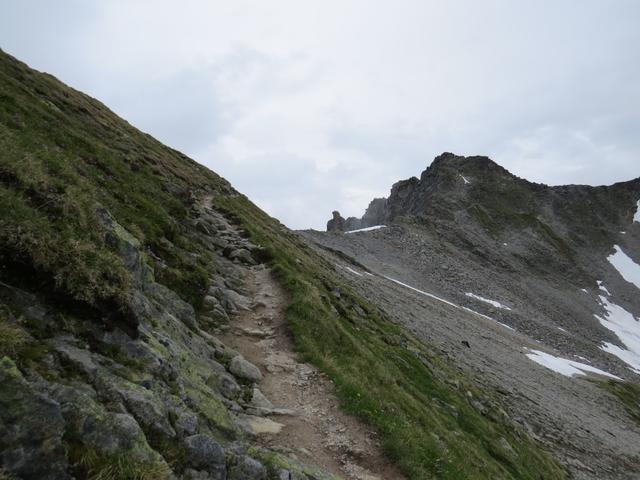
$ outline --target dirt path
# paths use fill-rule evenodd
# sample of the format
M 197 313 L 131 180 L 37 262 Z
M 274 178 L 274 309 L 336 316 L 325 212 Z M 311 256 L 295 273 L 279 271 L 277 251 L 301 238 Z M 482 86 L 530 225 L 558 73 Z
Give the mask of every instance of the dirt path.
M 333 474 L 355 480 L 395 480 L 404 478 L 383 456 L 376 434 L 355 418 L 345 414 L 339 409 L 332 382 L 312 366 L 298 361 L 293 342 L 284 319 L 286 294 L 273 279 L 266 268 L 259 266 L 251 269 L 247 283 L 248 294 L 254 301 L 254 309 L 242 312 L 232 319 L 230 330 L 222 336 L 221 340 L 260 368 L 264 376 L 258 387 L 276 409 L 283 409 L 291 411 L 269 416 L 266 420 L 254 419 L 266 432 L 258 434 L 258 441 L 264 445 L 297 458 L 304 463 L 313 464 Z

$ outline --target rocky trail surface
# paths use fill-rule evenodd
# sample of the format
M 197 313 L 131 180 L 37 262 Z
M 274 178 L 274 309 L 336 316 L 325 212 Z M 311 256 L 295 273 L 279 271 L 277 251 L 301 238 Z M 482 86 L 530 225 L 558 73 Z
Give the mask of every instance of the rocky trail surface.
M 342 412 L 339 408 L 333 385 L 329 379 L 311 365 L 300 360 L 296 354 L 292 338 L 285 321 L 286 296 L 267 268 L 260 265 L 247 270 L 247 294 L 253 301 L 249 308 L 242 310 L 233 318 L 221 340 L 255 365 L 259 365 L 262 379 L 255 386 L 251 407 L 243 417 L 248 431 L 257 438 L 259 444 L 307 463 L 312 463 L 330 473 L 353 480 L 398 479 L 405 478 L 384 458 L 376 434 L 357 419 Z

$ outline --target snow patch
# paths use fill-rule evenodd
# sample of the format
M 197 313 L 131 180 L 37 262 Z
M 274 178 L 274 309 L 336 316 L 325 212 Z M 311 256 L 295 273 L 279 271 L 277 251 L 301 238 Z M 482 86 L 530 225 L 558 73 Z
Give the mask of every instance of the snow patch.
M 609 256 L 607 259 L 616 269 L 626 281 L 634 284 L 640 289 L 640 265 L 636 264 L 630 257 L 626 255 L 618 245 L 614 245 L 615 253 Z
M 636 222 L 640 223 L 640 200 L 638 200 L 637 205 L 636 211 L 633 218 L 633 221 Z
M 349 267 L 344 267 L 345 269 L 346 270 L 358 276 L 363 276 L 362 273 L 359 272 Z
M 460 306 L 439 297 L 430 293 L 426 292 L 411 286 L 390 277 L 383 275 L 383 277 L 395 283 L 426 296 L 456 308 L 462 308 Z
M 509 326 L 496 321 L 496 320 L 486 315 L 482 314 L 467 307 L 461 306 L 430 293 L 421 290 L 406 284 L 388 276 L 382 275 L 384 278 L 411 290 L 443 303 L 444 303 L 457 309 L 463 310 L 503 326 L 509 329 L 516 330 Z
M 598 286 L 600 290 L 604 291 L 607 295 L 611 296 L 610 292 L 607 290 L 602 281 L 597 281 Z
M 376 225 L 378 226 L 374 226 L 353 230 L 344 232 L 347 234 L 372 231 L 384 228 L 386 228 L 386 225 Z
M 498 301 L 488 299 L 473 293 L 469 292 L 465 294 L 466 296 L 483 302 L 491 305 L 497 308 L 503 309 L 506 310 L 511 310 L 511 308 L 498 302 Z
M 602 350 L 614 355 L 624 362 L 628 364 L 636 373 L 640 373 L 640 323 L 632 314 L 621 307 L 611 302 L 605 296 L 600 296 L 600 301 L 606 312 L 604 317 L 595 315 L 596 319 L 606 328 L 615 333 L 626 349 L 620 347 L 611 343 L 604 343 L 601 347 Z
M 465 177 L 461 174 L 458 175 L 463 179 L 465 185 L 466 184 L 470 184 L 471 182 Z
M 510 330 L 515 331 L 516 331 L 516 329 L 510 326 L 500 322 L 497 321 L 495 322 L 502 326 Z
M 615 379 L 621 380 L 620 378 L 609 373 L 586 364 L 555 356 L 542 351 L 530 349 L 526 356 L 531 360 L 549 369 L 568 377 L 572 377 L 580 375 L 584 375 L 588 372 L 594 373 Z
M 583 288 L 579 290 L 583 291 L 581 292 L 587 293 L 589 292 L 585 289 Z

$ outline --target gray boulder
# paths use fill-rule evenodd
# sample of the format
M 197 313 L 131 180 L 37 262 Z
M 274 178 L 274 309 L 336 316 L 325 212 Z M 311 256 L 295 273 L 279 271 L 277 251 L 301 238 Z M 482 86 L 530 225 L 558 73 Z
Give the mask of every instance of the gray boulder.
M 47 396 L 37 392 L 29 385 L 15 365 L 7 356 L 0 360 L 0 430 L 0 464 L 5 471 L 21 478 L 35 478 L 49 480 L 71 478 L 66 472 L 68 466 L 65 451 L 62 442 L 65 426 L 59 404 Z
M 220 373 L 216 372 L 210 376 L 207 382 L 208 385 L 217 390 L 227 399 L 234 400 L 240 396 L 241 388 L 233 377 L 226 373 Z
M 227 312 L 234 313 L 240 310 L 250 310 L 251 301 L 246 297 L 231 289 L 222 287 L 212 286 L 209 290 L 209 294 L 218 299 L 220 304 L 222 305 Z
M 269 409 L 273 409 L 273 405 L 269 399 L 256 387 L 254 387 L 253 390 L 251 402 L 251 406 L 258 408 Z
M 267 480 L 267 471 L 263 464 L 257 460 L 247 456 L 243 456 L 236 459 L 236 461 L 229 468 L 228 480 Z
M 181 437 L 185 437 L 193 435 L 197 433 L 199 422 L 197 416 L 191 413 L 184 411 L 180 411 L 182 412 L 177 413 L 177 417 L 175 422 L 174 427 L 177 433 Z
M 129 381 L 110 375 L 106 374 L 101 376 L 96 383 L 99 392 L 112 398 L 120 398 L 126 407 L 127 411 L 131 413 L 140 424 L 144 427 L 166 437 L 173 438 L 176 434 L 169 421 L 167 408 L 154 393 Z
M 229 367 L 229 371 L 234 375 L 239 378 L 245 379 L 254 382 L 258 382 L 262 379 L 262 375 L 259 369 L 240 355 L 238 355 L 231 360 Z
M 222 446 L 211 437 L 203 434 L 198 434 L 185 438 L 184 443 L 186 450 L 186 461 L 188 466 L 196 470 L 203 470 L 209 473 L 212 479 L 219 480 L 224 480 L 226 477 L 226 467 L 225 452 Z
M 237 260 L 242 263 L 249 265 L 255 265 L 256 263 L 251 254 L 249 250 L 243 248 L 237 249 L 231 251 L 229 255 L 229 260 Z

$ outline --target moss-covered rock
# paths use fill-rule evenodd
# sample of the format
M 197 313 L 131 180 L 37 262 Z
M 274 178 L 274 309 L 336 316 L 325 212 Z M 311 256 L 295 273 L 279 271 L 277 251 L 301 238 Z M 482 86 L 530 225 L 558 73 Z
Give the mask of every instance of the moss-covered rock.
M 65 424 L 59 404 L 48 396 L 38 392 L 32 388 L 10 358 L 4 357 L 0 361 L 0 468 L 24 478 L 59 479 L 72 478 L 66 473 L 68 465 L 62 440 Z

